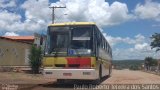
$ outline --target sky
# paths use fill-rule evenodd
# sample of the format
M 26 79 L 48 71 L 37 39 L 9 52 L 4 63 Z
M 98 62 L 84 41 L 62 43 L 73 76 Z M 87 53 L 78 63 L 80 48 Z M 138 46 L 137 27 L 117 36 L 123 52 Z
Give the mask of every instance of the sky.
M 55 15 L 56 19 L 55 22 L 72 22 L 81 21 L 96 22 L 96 23 L 103 34 L 110 44 L 112 48 L 113 54 L 113 59 L 115 60 L 138 59 L 142 60 L 146 57 L 150 56 L 156 58 L 160 58 L 160 52 L 155 52 L 155 49 L 151 49 L 150 44 L 151 40 L 150 38 L 152 34 L 156 33 L 160 33 L 160 0 L 0 0 L 0 36 L 16 36 L 31 35 L 35 32 L 42 34 L 45 34 L 47 30 L 47 25 L 52 22 L 51 16 L 52 10 L 48 6 L 67 6 L 63 9 L 55 9 Z

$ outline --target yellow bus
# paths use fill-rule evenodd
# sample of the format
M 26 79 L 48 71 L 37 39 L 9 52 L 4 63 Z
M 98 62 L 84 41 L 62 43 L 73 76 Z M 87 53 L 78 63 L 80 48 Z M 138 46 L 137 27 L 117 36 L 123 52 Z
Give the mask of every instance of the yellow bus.
M 54 78 L 58 80 L 58 81 L 66 79 L 70 79 L 89 80 L 99 80 L 103 77 L 111 74 L 112 62 L 111 64 L 112 58 L 112 50 L 109 44 L 103 35 L 94 22 L 69 22 L 65 23 L 60 23 L 50 24 L 48 27 L 47 33 L 47 37 L 44 56 L 43 57 L 43 75 L 49 78 Z

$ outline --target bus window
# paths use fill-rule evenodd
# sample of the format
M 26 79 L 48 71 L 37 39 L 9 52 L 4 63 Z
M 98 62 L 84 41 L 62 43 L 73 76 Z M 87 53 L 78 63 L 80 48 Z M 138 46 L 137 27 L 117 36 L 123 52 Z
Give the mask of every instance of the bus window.
M 68 27 L 50 27 L 49 32 L 50 33 L 49 36 L 49 47 L 50 45 L 49 50 L 49 54 L 64 55 L 66 56 L 67 54 L 67 50 L 69 43 L 68 44 L 69 40 L 69 34 Z
M 106 52 L 106 48 L 107 46 L 105 41 L 105 50 Z
M 91 38 L 92 34 L 91 36 L 92 30 L 90 29 L 93 29 L 89 26 L 82 26 L 84 27 L 80 26 L 76 26 L 78 27 L 74 27 L 70 28 L 72 29 L 72 35 L 70 48 L 77 51 L 76 52 L 76 53 L 83 54 L 91 54 L 92 47 L 91 40 L 92 42 Z
M 55 47 L 60 48 L 67 48 L 68 42 L 67 44 L 68 40 L 68 35 L 66 34 L 62 34 L 54 33 L 53 35 L 53 39 L 55 42 L 54 44 L 53 42 L 53 47 L 54 47 L 57 48 Z
M 106 41 L 106 53 L 108 49 L 108 43 Z

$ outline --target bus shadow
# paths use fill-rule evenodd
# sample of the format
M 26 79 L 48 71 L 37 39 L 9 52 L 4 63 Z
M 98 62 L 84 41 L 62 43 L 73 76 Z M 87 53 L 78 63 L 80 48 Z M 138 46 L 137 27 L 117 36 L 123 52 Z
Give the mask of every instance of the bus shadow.
M 47 83 L 39 85 L 39 86 L 47 88 L 74 88 L 72 89 L 80 88 L 85 87 L 83 88 L 92 87 L 92 88 L 96 87 L 96 86 L 101 84 L 101 83 L 109 78 L 109 76 L 106 76 L 104 77 L 100 80 L 96 80 L 92 81 L 90 80 L 68 80 L 62 83 L 54 82 Z

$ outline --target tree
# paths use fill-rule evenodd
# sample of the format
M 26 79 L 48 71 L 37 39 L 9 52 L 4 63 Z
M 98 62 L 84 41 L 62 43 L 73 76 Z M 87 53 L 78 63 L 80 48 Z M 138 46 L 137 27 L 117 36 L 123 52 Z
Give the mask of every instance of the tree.
M 150 45 L 152 48 L 156 48 L 156 52 L 160 50 L 160 33 L 156 33 L 154 34 L 153 34 L 151 38 L 152 40 L 151 44 Z
M 148 71 L 149 70 L 151 66 L 157 66 L 158 63 L 157 60 L 156 60 L 151 57 L 146 57 L 145 60 L 145 67 Z
M 29 62 L 33 73 L 35 74 L 39 73 L 39 70 L 41 66 L 42 62 L 41 63 L 42 58 L 41 53 L 42 52 L 40 47 L 36 47 L 35 45 L 32 45 L 30 52 L 29 57 L 30 62 Z
M 148 71 L 149 70 L 151 61 L 153 58 L 151 57 L 146 57 L 145 60 L 145 67 Z

